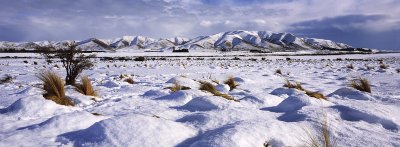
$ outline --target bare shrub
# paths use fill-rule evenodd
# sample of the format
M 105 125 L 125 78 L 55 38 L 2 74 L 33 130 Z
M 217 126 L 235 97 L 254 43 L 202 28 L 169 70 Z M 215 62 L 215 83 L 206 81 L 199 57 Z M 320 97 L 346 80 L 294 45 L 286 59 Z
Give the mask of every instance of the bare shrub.
M 211 93 L 215 96 L 219 96 L 229 100 L 233 100 L 234 101 L 239 102 L 239 101 L 230 96 L 226 94 L 220 93 L 220 92 L 216 90 L 215 86 L 208 82 L 201 82 L 200 90 L 206 91 Z
M 74 42 L 69 42 L 71 43 L 65 43 L 62 45 L 56 47 L 52 45 L 46 46 L 41 46 L 36 48 L 36 50 L 40 51 L 42 55 L 46 58 L 46 61 L 50 61 L 55 58 L 60 59 L 66 71 L 66 75 L 65 80 L 67 85 L 75 85 L 76 78 L 82 71 L 90 68 L 94 66 L 92 61 L 89 59 L 95 57 L 95 55 L 94 54 L 88 55 L 84 55 L 81 50 L 82 49 L 77 48 L 78 44 Z
M 46 71 L 46 72 L 41 73 L 37 76 L 43 83 L 43 91 L 44 89 L 46 93 L 42 95 L 46 98 L 46 99 L 51 100 L 58 104 L 63 105 L 70 106 L 74 106 L 74 103 L 69 99 L 65 96 L 64 83 L 62 79 L 55 73 L 50 71 Z
M 366 92 L 371 93 L 371 87 L 368 80 L 364 78 L 358 78 L 360 79 L 356 79 L 352 80 L 350 86 L 360 91 L 362 91 Z
M 77 84 L 75 85 L 75 89 L 76 91 L 85 95 L 92 96 L 98 96 L 97 92 L 93 89 L 91 82 L 88 77 L 89 76 L 83 76 L 81 80 L 82 83 L 81 84 Z
M 228 79 L 224 81 L 224 84 L 226 84 L 230 87 L 230 91 L 231 91 L 237 87 L 238 86 L 240 85 L 238 84 L 237 83 L 231 75 L 229 78 L 228 76 Z

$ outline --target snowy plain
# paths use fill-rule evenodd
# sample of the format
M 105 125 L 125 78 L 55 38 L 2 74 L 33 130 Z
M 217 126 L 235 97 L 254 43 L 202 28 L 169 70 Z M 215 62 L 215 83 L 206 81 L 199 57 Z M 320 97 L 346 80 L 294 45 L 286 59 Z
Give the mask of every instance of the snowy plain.
M 96 59 L 95 67 L 85 71 L 80 75 L 88 75 L 99 95 L 96 101 L 91 100 L 93 97 L 83 95 L 75 91 L 73 87 L 66 85 L 66 95 L 76 103 L 76 107 L 62 106 L 43 98 L 42 82 L 35 76 L 40 72 L 50 69 L 63 76 L 65 72 L 60 62 L 48 64 L 36 54 L 20 54 L 16 56 L 36 58 L 0 58 L 0 78 L 10 75 L 14 80 L 10 83 L 0 84 L 0 146 L 207 146 L 262 146 L 265 142 L 272 146 L 307 146 L 309 142 L 308 132 L 319 136 L 322 121 L 327 120 L 329 128 L 337 142 L 337 146 L 400 146 L 400 75 L 397 71 L 400 67 L 400 54 L 391 54 L 342 55 L 320 56 L 240 56 L 240 60 L 232 60 L 234 55 L 226 57 L 221 56 L 201 58 L 193 57 L 168 57 L 164 60 L 130 61 L 103 61 Z M 286 79 L 295 82 L 300 82 L 305 89 L 321 92 L 328 100 L 321 100 L 310 97 L 301 91 L 282 87 Z M 220 92 L 230 95 L 241 102 L 230 101 L 198 89 L 200 81 L 212 82 Z M 350 81 L 360 77 L 368 79 L 372 87 L 372 93 L 366 93 L 350 88 Z M 229 87 L 222 82 L 231 76 L 240 84 L 236 89 L 229 91 Z M 175 82 L 192 89 L 173 92 L 166 88 Z M 99 57 L 130 56 L 122 53 L 98 53 Z M 381 59 L 388 69 L 382 69 L 378 66 Z M 123 80 L 130 77 L 134 79 L 134 85 Z M 17 55 L 1 53 L 1 57 Z M 276 69 L 281 69 L 282 74 L 275 74 Z M 150 56 L 155 56 L 163 53 L 150 53 Z M 355 69 L 347 68 L 351 63 Z M 218 81 L 222 84 L 217 84 L 211 81 Z

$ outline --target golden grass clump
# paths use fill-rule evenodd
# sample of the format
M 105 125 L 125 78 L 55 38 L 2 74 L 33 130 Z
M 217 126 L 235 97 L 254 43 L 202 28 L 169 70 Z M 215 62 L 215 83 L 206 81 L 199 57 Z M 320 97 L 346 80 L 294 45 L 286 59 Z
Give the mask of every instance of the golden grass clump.
M 124 82 L 126 82 L 130 84 L 134 84 L 134 80 L 130 77 L 124 80 Z
M 297 82 L 295 83 L 297 84 L 292 84 L 287 78 L 286 81 L 284 85 L 284 87 L 293 88 L 297 89 L 301 91 L 304 91 L 308 96 L 313 97 L 319 99 L 326 99 L 326 97 L 322 94 L 318 92 L 315 92 L 304 89 L 301 85 L 301 83 Z
M 182 86 L 177 82 L 176 81 L 172 84 L 174 84 L 174 86 L 168 87 L 166 87 L 166 89 L 170 89 L 172 92 L 176 92 L 180 90 L 187 90 L 192 89 L 190 87 Z
M 231 77 L 227 77 L 229 78 L 225 81 L 224 80 L 224 84 L 226 84 L 230 87 L 230 91 L 231 91 L 237 87 L 238 86 L 240 85 L 238 84 L 237 83 L 234 79 L 234 78 L 230 76 Z
M 97 92 L 93 89 L 92 85 L 88 77 L 89 76 L 83 76 L 81 80 L 82 84 L 77 84 L 75 85 L 75 89 L 76 91 L 85 95 L 92 96 L 98 96 Z
M 63 105 L 70 106 L 74 106 L 74 103 L 69 99 L 65 96 L 64 81 L 55 73 L 51 71 L 45 71 L 47 72 L 40 73 L 38 76 L 38 77 L 43 83 L 43 90 L 44 90 L 47 92 L 43 95 L 45 99 L 51 100 L 58 104 Z
M 230 96 L 226 94 L 224 94 L 216 90 L 215 86 L 208 82 L 199 82 L 201 83 L 200 90 L 207 91 L 211 93 L 215 96 L 219 96 L 229 100 L 232 100 L 236 102 L 239 102 L 239 100 L 237 100 Z
M 325 118 L 323 122 L 320 122 L 321 128 L 317 134 L 312 134 L 310 131 L 306 130 L 307 135 L 309 139 L 308 139 L 307 143 L 309 144 L 306 146 L 315 147 L 333 147 L 337 146 L 337 138 L 331 133 L 330 128 L 327 121 L 327 118 Z
M 306 94 L 311 97 L 313 97 L 319 99 L 326 99 L 326 98 L 322 93 L 309 91 L 307 90 L 305 90 Z
M 360 91 L 362 91 L 366 92 L 371 93 L 371 87 L 368 80 L 364 78 L 358 78 L 360 79 L 355 79 L 351 81 L 351 85 L 350 86 Z
M 284 85 L 284 87 L 293 88 L 303 91 L 304 91 L 304 89 L 299 82 L 296 82 L 296 84 L 292 84 L 287 78 Z

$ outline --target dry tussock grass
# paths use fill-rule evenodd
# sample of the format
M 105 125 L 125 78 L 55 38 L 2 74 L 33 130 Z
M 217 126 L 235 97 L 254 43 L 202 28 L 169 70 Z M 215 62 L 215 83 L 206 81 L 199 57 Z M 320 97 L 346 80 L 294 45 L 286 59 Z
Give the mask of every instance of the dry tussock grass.
M 216 90 L 215 86 L 208 82 L 199 82 L 201 83 L 200 90 L 207 91 L 211 93 L 215 96 L 219 96 L 229 100 L 232 100 L 236 102 L 239 102 L 239 100 L 237 100 L 230 96 L 226 94 L 220 93 L 220 92 Z
M 328 122 L 326 115 L 325 118 L 321 123 L 320 121 L 320 128 L 321 128 L 316 134 L 310 133 L 312 132 L 306 129 L 305 130 L 306 133 L 308 138 L 307 145 L 307 146 L 314 147 L 333 147 L 337 146 L 337 138 L 333 135 L 332 135 Z
M 304 91 L 308 96 L 313 97 L 319 99 L 325 99 L 326 101 L 326 98 L 322 93 L 310 91 L 305 89 L 301 86 L 301 83 L 297 82 L 296 83 L 296 84 L 291 83 L 287 78 L 285 83 L 284 86 L 285 87 L 292 88 L 300 90 L 300 91 Z
M 237 87 L 238 86 L 240 85 L 238 84 L 237 83 L 231 75 L 229 78 L 228 76 L 228 79 L 224 81 L 224 84 L 226 84 L 230 87 L 230 91 L 231 91 Z
M 371 87 L 368 80 L 364 78 L 358 78 L 360 79 L 356 79 L 352 80 L 350 86 L 360 91 L 362 91 L 366 92 L 371 93 Z
M 124 80 L 124 82 L 126 82 L 130 84 L 134 84 L 134 80 L 130 77 Z
M 74 106 L 74 103 L 69 99 L 65 96 L 64 82 L 56 73 L 49 71 L 45 71 L 47 72 L 40 73 L 38 76 L 38 77 L 43 83 L 43 90 L 44 90 L 47 92 L 43 95 L 45 99 L 51 100 L 58 104 L 63 105 L 70 106 Z
M 89 76 L 83 76 L 81 80 L 82 84 L 77 84 L 75 85 L 75 89 L 76 91 L 85 95 L 92 96 L 98 96 L 97 92 L 93 89 L 92 85 L 88 77 Z
M 176 92 L 180 90 L 187 90 L 192 89 L 190 87 L 182 86 L 177 82 L 172 83 L 174 84 L 174 86 L 168 87 L 166 87 L 166 89 L 170 89 L 172 92 Z

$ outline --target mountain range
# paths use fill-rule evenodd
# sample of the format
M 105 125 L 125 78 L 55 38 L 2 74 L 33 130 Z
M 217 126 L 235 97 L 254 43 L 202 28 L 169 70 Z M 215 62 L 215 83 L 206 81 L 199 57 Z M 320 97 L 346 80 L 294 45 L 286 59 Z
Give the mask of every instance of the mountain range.
M 191 39 L 180 37 L 165 39 L 157 39 L 141 36 L 124 36 L 120 38 L 110 39 L 103 39 L 91 38 L 80 41 L 75 41 L 82 50 L 89 51 L 121 51 L 148 50 L 158 51 L 173 50 L 209 50 L 232 51 L 252 51 L 267 52 L 288 51 L 311 50 L 321 50 L 366 51 L 371 51 L 371 49 L 361 48 L 355 48 L 346 44 L 324 39 L 310 38 L 302 38 L 290 33 L 276 33 L 269 31 L 252 31 L 238 30 L 236 31 L 232 31 L 219 33 L 207 36 L 199 36 Z M 0 41 L 0 49 L 10 49 L 19 50 L 23 49 L 27 50 L 31 50 L 38 46 L 42 46 L 52 44 L 60 44 L 71 41 L 73 40 L 65 40 L 67 41 L 52 42 L 48 41 L 32 42 L 12 42 Z

